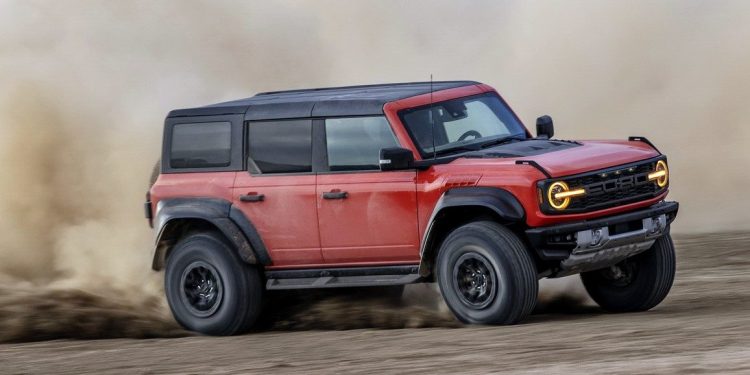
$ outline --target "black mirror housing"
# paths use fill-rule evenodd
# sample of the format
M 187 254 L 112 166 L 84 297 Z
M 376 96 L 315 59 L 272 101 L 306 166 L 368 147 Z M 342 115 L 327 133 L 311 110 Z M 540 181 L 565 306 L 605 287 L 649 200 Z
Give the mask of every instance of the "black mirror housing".
M 411 150 L 395 147 L 397 148 L 387 148 L 381 149 L 379 163 L 381 171 L 405 170 L 414 168 L 414 156 Z
M 542 138 L 551 139 L 554 134 L 554 130 L 553 121 L 551 117 L 547 115 L 537 117 L 536 123 L 536 127 L 537 137 Z

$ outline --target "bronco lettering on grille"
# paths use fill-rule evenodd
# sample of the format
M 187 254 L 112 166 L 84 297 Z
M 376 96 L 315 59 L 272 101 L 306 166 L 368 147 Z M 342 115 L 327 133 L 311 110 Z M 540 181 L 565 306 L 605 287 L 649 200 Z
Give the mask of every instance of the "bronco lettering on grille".
M 587 195 L 597 195 L 609 193 L 614 193 L 620 191 L 626 191 L 638 186 L 649 184 L 648 173 L 643 173 L 635 175 L 625 176 L 619 178 L 611 179 L 600 182 L 584 185 Z

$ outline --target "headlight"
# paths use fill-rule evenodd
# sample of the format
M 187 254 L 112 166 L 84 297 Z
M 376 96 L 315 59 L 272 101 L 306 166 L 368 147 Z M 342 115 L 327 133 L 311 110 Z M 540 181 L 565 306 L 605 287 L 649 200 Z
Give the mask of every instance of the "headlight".
M 580 196 L 585 194 L 585 190 L 582 188 L 571 190 L 565 182 L 557 181 L 550 185 L 547 190 L 547 199 L 550 206 L 557 210 L 562 210 L 568 207 L 572 197 Z
M 656 164 L 654 171 L 648 174 L 648 179 L 651 181 L 655 181 L 660 188 L 664 188 L 668 183 L 669 177 L 669 173 L 667 165 L 664 160 L 659 160 Z

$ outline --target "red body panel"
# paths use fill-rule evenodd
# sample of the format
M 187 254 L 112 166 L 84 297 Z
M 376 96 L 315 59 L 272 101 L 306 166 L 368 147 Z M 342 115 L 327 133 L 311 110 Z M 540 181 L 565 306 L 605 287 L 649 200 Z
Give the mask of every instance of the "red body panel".
M 151 189 L 150 194 L 152 205 L 153 215 L 159 203 L 162 199 L 172 198 L 195 197 L 203 197 L 223 199 L 228 201 L 232 201 L 232 190 L 237 172 L 211 172 L 209 173 L 161 174 Z
M 416 171 L 404 171 L 384 172 L 376 171 L 366 173 L 348 173 L 322 174 L 318 176 L 318 215 L 320 227 L 321 246 L 326 263 L 334 264 L 347 263 L 364 263 L 376 261 L 419 262 L 419 239 L 417 235 L 417 214 Z M 347 199 L 324 199 L 322 194 L 336 190 L 348 193 Z
M 473 159 L 461 158 L 446 164 L 435 165 L 425 170 L 389 172 L 361 172 L 254 176 L 246 172 L 162 174 L 150 193 L 155 207 L 161 199 L 169 197 L 209 197 L 226 199 L 238 207 L 256 227 L 269 251 L 273 263 L 269 268 L 289 268 L 405 264 L 419 264 L 420 241 L 423 237 L 436 204 L 444 192 L 452 187 L 481 186 L 502 188 L 513 194 L 521 203 L 526 213 L 526 226 L 537 227 L 566 222 L 586 220 L 642 208 L 664 199 L 667 193 L 649 200 L 592 212 L 577 214 L 547 215 L 541 212 L 537 194 L 537 182 L 547 177 L 533 166 L 515 164 L 516 158 L 495 158 Z M 658 152 L 644 142 L 614 141 L 584 141 L 581 146 L 524 158 L 535 161 L 555 178 L 624 164 L 659 156 Z M 398 116 L 400 110 L 455 98 L 495 91 L 490 86 L 479 84 L 440 91 L 387 103 L 383 109 L 401 146 L 412 150 L 416 160 L 422 159 Z M 258 202 L 241 202 L 238 197 L 245 194 L 263 194 L 265 199 Z M 323 199 L 323 193 L 343 190 L 349 195 L 344 199 Z
M 246 172 L 238 172 L 232 201 L 255 226 L 264 242 L 275 266 L 315 264 L 324 263 L 320 243 L 317 212 L 316 176 L 311 174 L 303 175 L 278 175 L 254 176 Z M 238 197 L 245 194 L 264 194 L 264 200 L 256 202 L 241 202 Z

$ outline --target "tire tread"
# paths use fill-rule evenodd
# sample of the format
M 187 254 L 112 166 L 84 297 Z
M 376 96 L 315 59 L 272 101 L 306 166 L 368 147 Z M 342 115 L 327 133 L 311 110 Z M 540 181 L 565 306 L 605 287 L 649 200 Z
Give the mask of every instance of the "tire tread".
M 262 300 L 262 283 L 258 270 L 243 262 L 232 246 L 221 233 L 213 231 L 195 231 L 185 235 L 180 239 L 167 259 L 167 274 L 165 274 L 165 289 L 167 286 L 166 281 L 172 261 L 176 261 L 175 254 L 193 241 L 207 241 L 215 244 L 210 248 L 227 261 L 231 268 L 230 274 L 237 286 L 237 300 L 236 309 L 229 320 L 220 328 L 216 328 L 201 333 L 224 336 L 240 334 L 248 331 L 252 328 L 258 317 Z M 175 315 L 176 320 L 187 329 L 191 329 L 189 322 L 183 321 L 180 316 Z M 224 280 L 225 288 L 228 280 Z
M 447 256 L 446 252 L 450 251 L 450 244 L 453 239 L 468 233 L 474 232 L 489 239 L 491 243 L 500 244 L 507 244 L 501 249 L 508 252 L 510 264 L 512 284 L 516 287 L 509 291 L 513 296 L 511 300 L 517 303 L 511 306 L 507 314 L 492 321 L 483 323 L 508 325 L 518 323 L 531 314 L 537 302 L 538 284 L 536 267 L 523 242 L 509 229 L 493 221 L 474 221 L 457 228 L 450 233 L 442 244 L 437 259 Z M 462 321 L 464 319 L 457 315 Z

